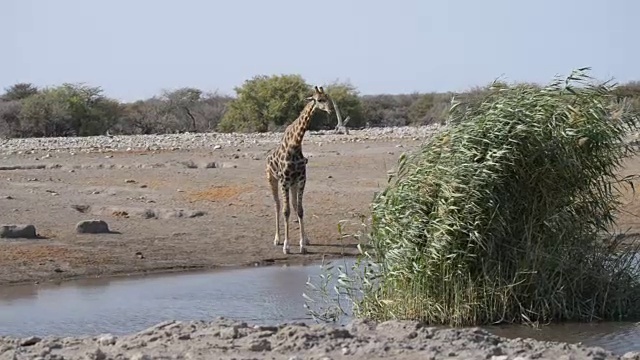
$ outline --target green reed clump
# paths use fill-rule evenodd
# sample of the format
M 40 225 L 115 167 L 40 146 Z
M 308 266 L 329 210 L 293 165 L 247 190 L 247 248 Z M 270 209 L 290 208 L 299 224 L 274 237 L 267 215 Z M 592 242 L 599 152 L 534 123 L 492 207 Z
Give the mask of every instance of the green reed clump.
M 640 266 L 631 248 L 624 250 L 607 240 L 619 206 L 619 189 L 632 180 L 618 175 L 622 160 L 633 153 L 624 138 L 638 127 L 638 117 L 611 99 L 613 86 L 607 83 L 595 84 L 585 73 L 586 67 L 541 88 L 530 86 L 496 87 L 480 100 L 469 104 L 453 104 L 450 125 L 430 139 L 414 154 L 402 157 L 388 187 L 374 198 L 369 235 L 369 249 L 364 259 L 368 264 L 361 276 L 361 296 L 353 298 L 356 316 L 383 320 L 392 318 L 415 319 L 435 324 L 478 325 L 499 322 L 527 322 L 609 320 L 636 318 L 640 315 Z M 359 274 L 342 276 L 353 281 Z

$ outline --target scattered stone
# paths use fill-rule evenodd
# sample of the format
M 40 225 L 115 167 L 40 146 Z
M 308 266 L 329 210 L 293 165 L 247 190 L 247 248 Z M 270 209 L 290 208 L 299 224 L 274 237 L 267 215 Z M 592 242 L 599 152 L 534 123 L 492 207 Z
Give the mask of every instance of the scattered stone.
M 74 205 L 70 205 L 71 208 L 79 212 L 83 213 L 87 212 L 90 208 L 90 205 L 76 204 L 72 204 Z
M 248 145 L 273 145 L 280 142 L 283 132 L 249 133 L 211 133 L 190 133 L 122 136 L 116 141 L 112 138 L 105 136 L 83 137 L 20 138 L 8 139 L 4 140 L 0 150 L 0 154 L 31 154 L 35 151 L 46 153 L 63 152 L 73 156 L 78 152 L 89 153 L 100 153 L 116 151 L 133 151 L 133 149 L 142 149 L 148 151 L 209 148 L 216 150 L 222 149 L 224 144 L 234 148 L 246 147 Z M 401 139 L 422 141 L 445 127 L 441 125 L 432 125 L 415 127 L 411 126 L 376 128 L 354 129 L 349 130 L 349 135 L 323 131 L 309 131 L 306 136 L 310 143 L 339 143 L 366 142 L 370 140 L 386 140 Z M 9 169 L 0 166 L 0 170 L 13 170 L 18 168 L 11 165 Z M 35 165 L 18 165 L 21 166 L 45 166 L 42 164 Z M 112 154 L 102 155 L 107 157 Z
M 86 359 L 95 360 L 105 360 L 107 359 L 107 355 L 99 348 L 86 352 Z
M 77 223 L 76 228 L 76 233 L 89 233 L 93 234 L 102 233 L 109 233 L 110 231 L 108 225 L 105 221 L 101 220 L 84 220 Z
M 0 225 L 0 238 L 19 238 L 34 239 L 38 237 L 35 226 L 31 224 L 26 224 L 22 225 Z
M 136 183 L 136 180 L 130 179 L 125 179 L 125 181 L 123 182 L 128 183 Z
M 214 162 L 207 162 L 203 164 L 202 163 L 202 168 L 209 169 L 216 168 L 218 167 L 216 163 Z
M 197 210 L 175 209 L 160 209 L 155 211 L 154 212 L 156 218 L 164 219 L 175 218 L 193 218 L 202 216 L 206 215 L 206 212 Z
M 92 214 L 98 216 L 113 216 L 131 218 L 156 219 L 187 218 L 201 217 L 207 214 L 205 211 L 199 210 L 194 210 L 179 208 L 153 208 L 131 207 L 104 206 L 100 207 L 92 208 Z
M 97 343 L 104 346 L 114 345 L 115 344 L 117 339 L 114 335 L 110 334 L 104 334 L 97 339 Z
M 9 337 L 0 337 L 0 353 L 10 351 L 20 345 L 20 358 L 95 359 L 206 359 L 210 358 L 231 359 L 273 358 L 294 359 L 380 359 L 384 358 L 433 359 L 471 359 L 510 360 L 541 359 L 630 360 L 639 358 L 637 351 L 618 356 L 597 347 L 524 339 L 509 339 L 496 336 L 484 330 L 476 328 L 442 328 L 428 327 L 412 321 L 391 321 L 380 323 L 356 319 L 346 326 L 325 324 L 307 325 L 300 323 L 292 323 L 275 326 L 249 326 L 245 323 L 220 318 L 214 321 L 167 321 L 134 334 L 117 337 L 107 333 L 93 338 L 80 337 L 47 341 L 36 338 L 13 339 Z
M 20 344 L 20 346 L 32 346 L 36 344 L 41 341 L 41 338 L 40 338 L 36 336 L 32 336 L 25 338 L 21 339 Z
M 249 345 L 249 350 L 252 351 L 256 352 L 269 351 L 271 350 L 271 344 L 268 340 L 264 339 L 260 339 L 258 340 L 253 340 Z
M 197 164 L 196 164 L 191 160 L 187 160 L 189 161 L 181 161 L 180 164 L 181 164 L 187 168 L 194 169 L 198 168 Z

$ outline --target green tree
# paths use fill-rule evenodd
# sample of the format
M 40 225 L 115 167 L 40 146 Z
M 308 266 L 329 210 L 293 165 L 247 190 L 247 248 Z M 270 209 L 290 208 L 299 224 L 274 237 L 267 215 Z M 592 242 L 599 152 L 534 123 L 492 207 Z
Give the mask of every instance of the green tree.
M 339 109 L 344 120 L 347 116 L 351 118 L 346 126 L 356 128 L 364 126 L 364 121 L 363 108 L 359 93 L 355 87 L 349 83 L 341 83 L 335 82 L 324 87 L 325 91 L 335 102 Z M 337 123 L 337 118 L 335 113 L 329 115 L 324 112 L 316 112 L 313 117 L 310 125 L 311 129 L 334 129 Z
M 20 115 L 22 108 L 22 103 L 16 99 L 11 101 L 0 101 L 0 137 L 6 137 L 11 138 L 20 136 Z
M 17 83 L 5 89 L 5 93 L 0 98 L 5 101 L 22 100 L 27 98 L 38 93 L 38 88 L 30 83 Z
M 431 120 L 429 116 L 430 112 L 434 106 L 435 100 L 434 94 L 421 94 L 419 98 L 411 104 L 408 110 L 408 118 L 410 123 L 416 125 L 423 124 L 427 124 L 431 122 Z
M 219 131 L 226 132 L 264 132 L 285 126 L 295 120 L 304 105 L 304 98 L 309 95 L 310 87 L 300 75 L 293 74 L 285 75 L 268 76 L 264 75 L 256 76 L 244 82 L 243 85 L 234 89 L 237 95 L 236 99 L 231 101 L 227 111 L 218 125 Z
M 60 86 L 46 89 L 23 100 L 23 106 L 20 116 L 21 127 L 27 136 L 67 136 L 72 135 L 85 136 L 102 134 L 117 122 L 122 113 L 122 108 L 119 103 L 104 96 L 101 88 L 78 84 L 65 84 Z
M 165 116 L 174 118 L 172 119 L 182 131 L 197 131 L 197 121 L 194 113 L 201 101 L 202 91 L 195 88 L 186 87 L 171 91 L 164 91 L 160 99 L 164 101 L 165 109 Z
M 30 136 L 41 137 L 69 135 L 71 130 L 68 104 L 62 99 L 61 92 L 54 89 L 46 89 L 28 98 L 23 101 L 23 107 L 20 116 L 20 121 L 22 133 L 26 136 Z

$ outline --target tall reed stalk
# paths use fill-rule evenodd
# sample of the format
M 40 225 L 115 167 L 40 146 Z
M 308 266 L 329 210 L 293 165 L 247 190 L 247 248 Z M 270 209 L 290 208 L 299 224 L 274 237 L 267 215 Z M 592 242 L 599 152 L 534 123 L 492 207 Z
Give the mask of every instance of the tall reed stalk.
M 336 292 L 350 297 L 355 315 L 378 320 L 393 319 L 415 319 L 434 324 L 461 325 L 479 325 L 500 322 L 527 322 L 611 320 L 638 318 L 640 314 L 640 263 L 635 258 L 635 248 L 622 248 L 608 240 L 620 205 L 620 187 L 633 183 L 634 178 L 618 176 L 623 159 L 635 154 L 624 138 L 638 128 L 639 118 L 613 99 L 611 83 L 594 83 L 583 68 L 575 71 L 567 79 L 557 79 L 547 86 L 499 86 L 472 103 L 453 103 L 449 126 L 428 140 L 413 154 L 401 156 L 397 170 L 386 189 L 375 196 L 371 209 L 371 219 L 365 235 L 367 249 L 361 259 L 367 264 L 340 274 Z

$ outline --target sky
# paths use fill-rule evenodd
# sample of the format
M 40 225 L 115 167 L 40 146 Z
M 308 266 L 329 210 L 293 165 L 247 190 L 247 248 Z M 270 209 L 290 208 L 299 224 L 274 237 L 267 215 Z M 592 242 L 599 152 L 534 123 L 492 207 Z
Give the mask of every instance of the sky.
M 320 85 L 336 81 L 352 83 L 363 94 L 459 91 L 486 84 L 495 79 L 545 83 L 578 67 L 592 66 L 592 75 L 603 80 L 614 78 L 619 82 L 640 80 L 640 49 L 637 45 L 640 23 L 635 20 L 640 12 L 640 0 L 441 0 L 437 1 L 413 0 L 127 0 L 0 0 L 0 30 L 3 45 L 0 52 L 0 90 L 19 82 L 28 82 L 42 87 L 74 82 L 102 87 L 106 95 L 122 101 L 132 101 L 157 95 L 163 90 L 191 87 L 233 95 L 235 88 L 256 75 L 300 74 L 309 84 Z

